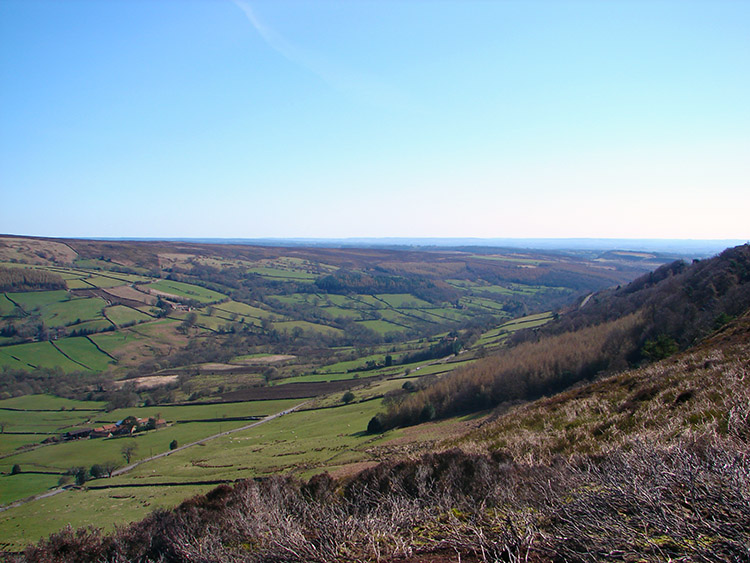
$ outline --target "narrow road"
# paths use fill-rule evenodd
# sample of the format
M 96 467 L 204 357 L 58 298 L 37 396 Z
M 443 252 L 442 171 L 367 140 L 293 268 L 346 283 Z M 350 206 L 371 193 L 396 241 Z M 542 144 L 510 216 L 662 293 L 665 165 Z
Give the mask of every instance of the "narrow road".
M 142 464 L 164 457 L 168 456 L 193 446 L 199 445 L 217 438 L 252 428 L 270 421 L 281 416 L 288 414 L 297 410 L 310 401 L 306 401 L 291 408 L 266 417 L 260 420 L 236 429 L 229 430 L 213 435 L 201 439 L 165 452 L 160 453 L 150 457 L 142 459 L 136 462 L 116 470 L 112 474 L 113 477 L 127 472 Z
M 238 428 L 221 432 L 176 448 L 138 461 L 113 471 L 112 477 L 126 473 L 143 464 L 175 453 L 220 437 L 252 428 L 293 412 L 299 409 L 310 401 L 305 401 L 296 406 L 266 417 L 261 420 L 252 423 Z M 0 506 L 0 512 L 26 504 L 33 501 L 53 496 L 73 488 L 72 486 L 66 486 L 53 489 L 37 495 L 23 499 L 17 501 L 5 506 Z

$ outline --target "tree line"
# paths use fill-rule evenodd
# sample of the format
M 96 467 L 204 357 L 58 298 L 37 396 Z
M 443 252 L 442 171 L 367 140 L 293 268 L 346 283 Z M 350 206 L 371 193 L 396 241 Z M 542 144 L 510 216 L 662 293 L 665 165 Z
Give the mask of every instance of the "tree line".
M 66 289 L 66 283 L 60 275 L 46 270 L 42 270 L 26 268 L 8 268 L 0 266 L 0 291 L 21 292 L 32 291 L 53 290 Z

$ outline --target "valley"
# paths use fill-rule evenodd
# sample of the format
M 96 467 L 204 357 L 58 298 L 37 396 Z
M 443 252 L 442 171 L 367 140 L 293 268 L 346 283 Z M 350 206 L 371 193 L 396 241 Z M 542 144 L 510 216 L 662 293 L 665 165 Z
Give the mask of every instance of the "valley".
M 591 455 L 623 447 L 648 434 L 665 447 L 683 442 L 685 431 L 722 436 L 742 432 L 742 379 L 721 380 L 729 364 L 745 369 L 748 264 L 746 246 L 691 266 L 654 255 L 615 253 L 616 258 L 494 249 L 409 250 L 250 247 L 188 243 L 76 241 L 0 238 L 0 280 L 3 284 L 0 354 L 0 535 L 9 554 L 65 528 L 93 526 L 107 534 L 216 487 L 284 478 L 303 483 L 326 476 L 334 488 L 357 482 L 366 472 L 456 448 L 523 463 L 546 464 L 556 456 Z M 716 354 L 705 345 L 692 356 L 675 356 L 724 326 L 730 342 L 711 365 L 698 354 Z M 640 372 L 627 370 L 674 355 L 677 367 L 642 367 Z M 656 404 L 675 404 L 668 420 Z M 711 372 L 711 384 L 694 378 Z M 680 298 L 676 287 L 692 288 Z M 661 428 L 675 428 L 667 440 Z

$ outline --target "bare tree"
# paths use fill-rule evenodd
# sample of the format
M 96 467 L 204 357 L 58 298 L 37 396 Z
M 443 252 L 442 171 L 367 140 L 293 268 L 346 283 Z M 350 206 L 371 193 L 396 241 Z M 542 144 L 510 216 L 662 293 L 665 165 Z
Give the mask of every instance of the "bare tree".
M 126 443 L 121 449 L 121 453 L 128 464 L 130 463 L 133 455 L 137 449 L 137 444 L 133 443 Z

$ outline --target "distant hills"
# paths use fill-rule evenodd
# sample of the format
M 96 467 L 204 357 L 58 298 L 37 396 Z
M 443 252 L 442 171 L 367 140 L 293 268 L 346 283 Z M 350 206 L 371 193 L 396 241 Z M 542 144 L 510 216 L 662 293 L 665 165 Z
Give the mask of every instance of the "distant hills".
M 744 244 L 748 240 L 736 239 L 638 239 L 616 238 L 490 238 L 468 237 L 360 237 L 338 238 L 145 238 L 104 238 L 91 240 L 148 241 L 162 241 L 290 247 L 321 247 L 332 248 L 349 247 L 372 248 L 466 248 L 479 247 L 555 251 L 591 251 L 624 250 L 661 253 L 694 257 L 705 257 L 719 252 L 726 248 Z

